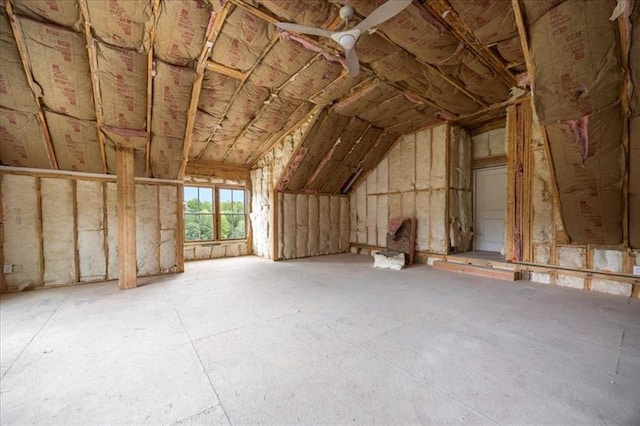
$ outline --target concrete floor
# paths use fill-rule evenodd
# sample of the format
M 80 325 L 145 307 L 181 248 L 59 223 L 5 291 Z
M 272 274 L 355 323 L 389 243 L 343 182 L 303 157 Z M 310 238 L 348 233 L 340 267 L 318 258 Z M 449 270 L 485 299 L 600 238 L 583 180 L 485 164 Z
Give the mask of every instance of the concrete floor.
M 249 257 L 190 263 L 185 274 L 160 279 L 131 291 L 118 291 L 115 282 L 6 295 L 0 299 L 1 329 L 1 353 L 0 414 L 2 423 L 306 423 L 589 423 L 640 424 L 640 300 L 522 282 L 511 283 L 448 273 L 420 265 L 403 271 L 373 269 L 371 258 L 351 254 L 275 263 Z

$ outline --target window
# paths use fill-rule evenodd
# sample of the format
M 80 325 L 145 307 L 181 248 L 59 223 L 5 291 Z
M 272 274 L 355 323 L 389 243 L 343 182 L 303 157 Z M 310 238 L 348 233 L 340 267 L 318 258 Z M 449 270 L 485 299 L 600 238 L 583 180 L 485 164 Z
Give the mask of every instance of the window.
M 240 239 L 245 238 L 246 234 L 245 217 L 245 199 L 244 190 L 228 189 L 219 189 L 220 211 L 220 239 Z
M 242 239 L 246 238 L 246 223 L 245 190 L 233 188 L 201 187 L 194 187 L 184 186 L 184 206 L 185 242 L 204 241 L 212 241 Z

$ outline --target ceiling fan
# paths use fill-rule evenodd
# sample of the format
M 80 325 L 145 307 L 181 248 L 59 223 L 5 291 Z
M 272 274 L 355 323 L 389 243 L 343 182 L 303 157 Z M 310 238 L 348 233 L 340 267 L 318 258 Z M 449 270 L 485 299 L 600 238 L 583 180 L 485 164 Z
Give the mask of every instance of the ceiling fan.
M 367 17 L 353 28 L 340 31 L 332 31 L 321 28 L 312 27 L 289 23 L 279 22 L 274 24 L 280 29 L 293 32 L 330 38 L 339 44 L 345 50 L 346 64 L 347 68 L 351 76 L 356 76 L 359 72 L 359 62 L 354 48 L 358 39 L 362 34 L 376 26 L 390 19 L 409 6 L 412 0 L 389 0 L 376 9 Z M 341 7 L 339 15 L 344 20 L 347 27 L 351 18 L 354 16 L 354 9 L 350 6 L 346 5 Z

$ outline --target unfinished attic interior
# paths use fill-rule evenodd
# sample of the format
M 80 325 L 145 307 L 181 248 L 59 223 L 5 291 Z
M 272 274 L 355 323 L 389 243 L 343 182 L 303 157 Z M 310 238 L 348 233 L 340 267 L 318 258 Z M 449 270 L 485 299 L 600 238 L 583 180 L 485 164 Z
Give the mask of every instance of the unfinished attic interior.
M 640 2 L 636 0 L 39 0 L 2 0 L 0 22 L 0 257 L 2 265 L 0 308 L 0 415 L 3 423 L 179 423 L 196 424 L 299 423 L 640 423 Z

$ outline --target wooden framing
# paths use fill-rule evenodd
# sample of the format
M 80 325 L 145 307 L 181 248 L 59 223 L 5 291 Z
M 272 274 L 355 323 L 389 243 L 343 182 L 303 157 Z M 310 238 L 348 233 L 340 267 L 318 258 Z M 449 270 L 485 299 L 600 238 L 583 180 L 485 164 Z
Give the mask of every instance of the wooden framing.
M 4 193 L 2 188 L 3 182 L 3 176 L 0 172 L 0 264 L 4 267 L 4 214 L 5 216 L 3 205 Z M 8 290 L 8 288 L 4 272 L 4 268 L 0 273 L 0 292 L 4 292 Z
M 150 178 L 151 174 L 151 159 L 150 155 L 151 151 L 150 147 L 151 143 L 152 133 L 153 84 L 153 79 L 155 74 L 154 65 L 154 45 L 159 15 L 160 0 L 152 0 L 152 16 L 153 22 L 149 30 L 149 50 L 147 53 L 147 102 L 146 116 L 147 138 L 145 152 L 145 175 Z
M 137 262 L 136 239 L 136 217 L 135 194 L 134 171 L 134 150 L 130 148 L 117 147 L 116 151 L 117 161 L 117 192 L 118 230 L 119 287 L 121 290 L 133 288 L 137 287 Z
M 186 171 L 188 176 L 201 176 L 216 177 L 229 180 L 249 182 L 250 180 L 250 168 L 245 166 L 233 165 L 216 162 L 207 162 L 200 161 L 196 162 L 189 162 Z
M 247 77 L 246 73 L 240 71 L 215 62 L 209 59 L 206 64 L 206 69 L 213 72 L 233 78 L 242 81 L 244 81 Z
M 225 19 L 229 12 L 231 6 L 228 2 L 220 13 L 216 15 L 214 11 L 211 13 L 206 33 L 205 44 L 201 52 L 196 65 L 196 78 L 193 85 L 192 90 L 189 108 L 187 112 L 187 120 L 183 145 L 182 163 L 178 175 L 178 179 L 183 179 L 189 158 L 189 154 L 191 146 L 191 140 L 193 132 L 204 73 L 207 63 L 209 55 L 215 41 L 219 34 Z
M 104 124 L 100 83 L 95 42 L 91 34 L 91 25 L 89 13 L 86 0 L 78 0 L 78 2 L 81 13 L 89 61 L 89 66 L 91 74 L 91 79 L 95 112 L 96 116 L 96 129 L 99 145 L 103 169 L 103 173 L 108 173 L 104 135 L 101 130 Z
M 49 132 L 48 126 L 43 111 L 41 100 L 36 89 L 32 74 L 32 69 L 25 42 L 22 34 L 22 30 L 14 13 L 12 5 L 10 0 L 5 0 L 5 8 L 12 30 L 13 35 L 18 49 L 28 85 L 31 90 L 35 102 L 38 107 L 37 117 L 42 131 L 43 141 L 51 169 L 56 170 L 59 168 L 55 153 Z
M 451 251 L 451 240 L 450 236 L 451 220 L 450 214 L 451 212 L 451 182 L 452 154 L 451 156 L 452 149 L 451 145 L 452 141 L 451 132 L 452 134 L 452 126 L 447 121 L 446 125 L 445 146 L 445 204 L 444 220 L 445 240 L 445 251 L 448 255 Z
M 454 35 L 472 51 L 478 59 L 492 71 L 509 87 L 513 87 L 517 85 L 515 77 L 507 68 L 501 59 L 489 49 L 479 42 L 471 30 L 462 20 L 458 14 L 452 7 L 447 0 L 433 0 L 427 4 L 422 4 L 422 7 L 428 7 L 448 25 Z
M 257 121 L 261 114 L 269 108 L 269 103 L 265 103 L 255 114 L 254 118 L 246 124 L 244 128 L 236 138 L 231 146 L 227 150 L 223 156 L 222 161 L 226 160 L 229 155 L 246 133 L 251 126 Z M 276 97 L 282 89 L 297 78 L 299 74 L 309 67 L 321 57 L 319 53 L 315 55 L 296 72 L 271 92 L 271 97 Z M 251 162 L 251 157 L 244 163 L 246 164 Z

